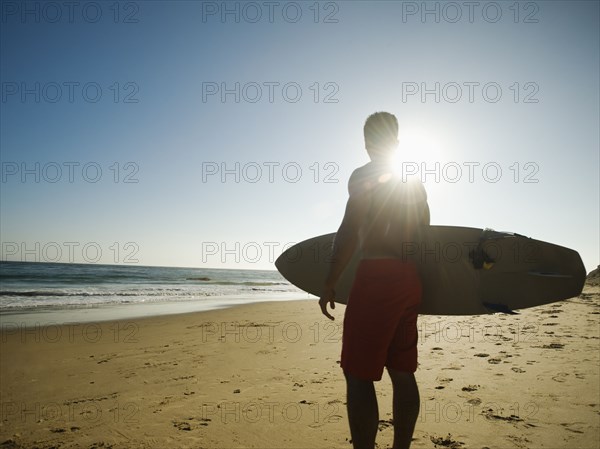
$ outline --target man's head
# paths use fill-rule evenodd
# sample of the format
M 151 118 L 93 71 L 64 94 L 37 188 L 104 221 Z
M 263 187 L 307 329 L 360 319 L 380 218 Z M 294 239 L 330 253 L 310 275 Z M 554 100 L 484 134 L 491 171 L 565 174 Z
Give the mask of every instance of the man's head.
M 395 116 L 387 112 L 376 112 L 368 117 L 365 123 L 364 128 L 365 147 L 372 160 L 390 157 L 396 149 L 398 144 L 398 122 Z

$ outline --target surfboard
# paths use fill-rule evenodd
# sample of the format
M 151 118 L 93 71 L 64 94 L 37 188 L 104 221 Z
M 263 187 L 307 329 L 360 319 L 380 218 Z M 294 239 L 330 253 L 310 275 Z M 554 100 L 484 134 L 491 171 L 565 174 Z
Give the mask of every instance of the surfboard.
M 447 226 L 430 226 L 421 242 L 407 242 L 402 247 L 402 257 L 411 258 L 418 261 L 423 287 L 423 297 L 420 313 L 428 315 L 475 315 L 499 312 L 512 313 L 516 310 L 538 306 L 578 296 L 582 291 L 586 275 L 585 268 L 578 253 L 574 250 L 550 243 L 537 240 L 515 233 L 494 231 L 489 229 Z M 330 266 L 335 232 L 309 239 L 292 246 L 282 253 L 275 262 L 276 268 L 290 282 L 301 289 L 316 296 L 320 296 Z M 341 276 L 336 286 L 336 302 L 346 305 L 361 254 L 357 251 Z

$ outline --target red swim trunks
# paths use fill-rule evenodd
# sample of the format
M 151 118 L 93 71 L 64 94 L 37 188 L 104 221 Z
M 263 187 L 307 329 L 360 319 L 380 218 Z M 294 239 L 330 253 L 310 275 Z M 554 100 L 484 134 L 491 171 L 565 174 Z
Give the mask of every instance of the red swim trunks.
M 422 295 L 421 282 L 415 264 L 397 259 L 363 259 L 358 266 L 345 314 L 343 332 L 341 363 L 343 370 L 359 379 L 376 381 L 381 379 L 384 366 L 399 371 L 414 373 L 417 367 L 417 317 Z

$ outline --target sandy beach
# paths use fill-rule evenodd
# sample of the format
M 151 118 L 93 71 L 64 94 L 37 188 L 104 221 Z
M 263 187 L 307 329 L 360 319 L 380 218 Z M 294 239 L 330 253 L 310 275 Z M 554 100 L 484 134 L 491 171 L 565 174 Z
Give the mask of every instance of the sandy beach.
M 2 321 L 0 382 L 1 400 L 0 448 L 351 448 L 345 405 L 345 384 L 339 364 L 343 305 L 335 309 L 336 322 L 330 323 L 321 314 L 314 300 L 250 304 L 212 311 L 118 321 L 57 326 L 42 325 L 26 328 L 6 319 Z M 420 317 L 419 368 L 416 374 L 421 390 L 421 410 L 412 447 L 418 448 L 598 448 L 600 440 L 599 369 L 600 285 L 588 285 L 579 298 L 523 311 L 516 316 L 496 315 L 472 317 Z M 380 414 L 379 448 L 392 446 L 391 383 L 385 375 L 377 385 Z

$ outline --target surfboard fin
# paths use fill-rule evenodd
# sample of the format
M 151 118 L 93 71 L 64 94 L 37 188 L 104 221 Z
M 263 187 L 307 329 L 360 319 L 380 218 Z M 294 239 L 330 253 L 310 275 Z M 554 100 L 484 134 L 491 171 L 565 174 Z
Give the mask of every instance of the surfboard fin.
M 517 315 L 520 313 L 514 311 L 504 304 L 498 303 L 493 303 L 483 302 L 482 304 L 487 308 L 496 312 L 498 312 L 513 315 Z

